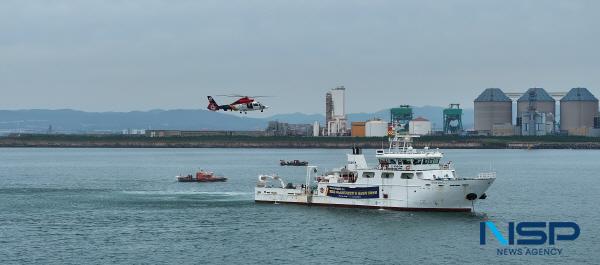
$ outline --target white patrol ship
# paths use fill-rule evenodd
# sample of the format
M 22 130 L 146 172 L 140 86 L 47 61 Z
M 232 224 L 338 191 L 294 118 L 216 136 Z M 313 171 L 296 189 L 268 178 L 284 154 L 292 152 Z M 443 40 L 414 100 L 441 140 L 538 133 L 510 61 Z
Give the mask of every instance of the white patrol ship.
M 308 166 L 306 180 L 304 184 L 285 183 L 279 176 L 261 175 L 255 188 L 255 202 L 288 203 L 350 207 L 378 208 L 398 210 L 421 211 L 472 211 L 475 200 L 487 198 L 485 193 L 495 179 L 495 172 L 482 172 L 476 177 L 469 178 L 459 177 L 456 173 L 451 163 L 440 164 L 443 154 L 438 150 L 431 150 L 426 147 L 422 150 L 413 149 L 410 144 L 412 136 L 403 136 L 401 142 L 397 132 L 390 139 L 390 145 L 388 150 L 376 150 L 376 157 L 380 163 L 375 167 L 369 167 L 364 156 L 358 148 L 353 148 L 353 154 L 348 154 L 348 162 L 346 166 L 320 176 L 316 176 L 317 169 L 313 166 Z M 273 180 L 280 182 L 274 185 Z

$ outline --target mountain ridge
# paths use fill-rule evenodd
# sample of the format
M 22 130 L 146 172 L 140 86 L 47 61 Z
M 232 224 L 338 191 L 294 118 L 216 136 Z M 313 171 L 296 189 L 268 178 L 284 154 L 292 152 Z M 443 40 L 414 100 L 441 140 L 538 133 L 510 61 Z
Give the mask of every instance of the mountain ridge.
M 117 112 L 113 111 L 101 112 L 91 112 L 69 109 L 24 109 L 22 110 L 0 110 L 0 132 L 6 133 L 11 132 L 32 132 L 36 133 L 47 132 L 51 125 L 54 132 L 78 133 L 97 132 L 115 132 L 128 129 L 168 129 L 191 130 L 264 130 L 269 122 L 274 120 L 290 123 L 306 123 L 311 124 L 318 120 L 323 127 L 325 117 L 321 114 L 305 114 L 300 112 L 284 114 L 276 114 L 268 117 L 260 118 L 250 117 L 251 113 L 245 116 L 239 116 L 221 112 L 213 112 L 201 109 L 174 109 L 170 110 L 156 109 L 145 111 L 139 111 Z M 431 120 L 436 129 L 442 126 L 442 113 L 443 107 L 431 106 L 423 107 L 413 107 L 414 117 L 421 116 Z M 384 109 L 373 113 L 351 113 L 347 115 L 349 122 L 358 121 L 363 121 L 375 118 L 379 118 L 385 120 L 389 120 L 389 109 Z M 463 125 L 467 130 L 472 123 L 472 109 L 464 109 Z

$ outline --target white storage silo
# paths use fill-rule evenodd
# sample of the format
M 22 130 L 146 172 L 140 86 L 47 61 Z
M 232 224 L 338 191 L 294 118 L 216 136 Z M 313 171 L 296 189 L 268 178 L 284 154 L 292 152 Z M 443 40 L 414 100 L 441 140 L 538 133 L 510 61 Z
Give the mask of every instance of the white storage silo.
M 426 119 L 421 117 L 417 117 L 409 122 L 409 134 L 414 135 L 429 135 L 431 132 L 431 123 L 430 121 Z
M 365 124 L 365 136 L 368 137 L 380 137 L 387 136 L 388 123 L 382 120 L 370 120 L 372 121 L 367 121 Z

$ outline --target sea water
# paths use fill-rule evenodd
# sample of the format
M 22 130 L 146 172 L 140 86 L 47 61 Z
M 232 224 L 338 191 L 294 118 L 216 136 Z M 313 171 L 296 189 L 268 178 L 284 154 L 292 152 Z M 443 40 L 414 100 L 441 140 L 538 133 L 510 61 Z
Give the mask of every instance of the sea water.
M 344 165 L 346 150 L 306 149 L 74 149 L 1 148 L 0 153 L 0 264 L 165 264 L 324 264 L 328 263 L 363 264 L 523 264 L 561 264 L 576 263 L 599 264 L 600 233 L 596 227 L 600 221 L 600 151 L 580 150 L 444 150 L 445 160 L 453 162 L 460 176 L 472 176 L 491 168 L 497 172 L 497 180 L 487 192 L 489 198 L 475 203 L 475 213 L 406 212 L 349 208 L 314 207 L 280 204 L 254 204 L 253 191 L 258 175 L 277 173 L 288 181 L 303 183 L 306 167 L 279 167 L 279 160 L 307 160 L 322 172 Z M 480 222 L 492 221 L 505 236 L 508 222 L 537 221 L 541 222 L 568 221 L 577 223 L 582 230 L 575 241 L 559 241 L 556 245 L 522 246 L 503 246 L 488 232 L 486 245 L 480 245 Z M 177 183 L 174 175 L 193 173 L 201 168 L 229 178 L 225 183 Z M 560 255 L 508 255 L 518 249 L 532 253 L 559 253 L 551 249 L 560 249 Z M 369 162 L 374 164 L 374 150 L 364 150 Z

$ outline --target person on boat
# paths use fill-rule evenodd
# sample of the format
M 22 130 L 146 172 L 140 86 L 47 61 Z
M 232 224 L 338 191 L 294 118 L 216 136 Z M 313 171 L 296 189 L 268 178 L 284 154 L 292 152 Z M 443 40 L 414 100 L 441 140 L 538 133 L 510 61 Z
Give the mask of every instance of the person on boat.
M 387 169 L 389 164 L 388 161 L 384 160 L 380 160 L 380 167 L 383 169 Z

